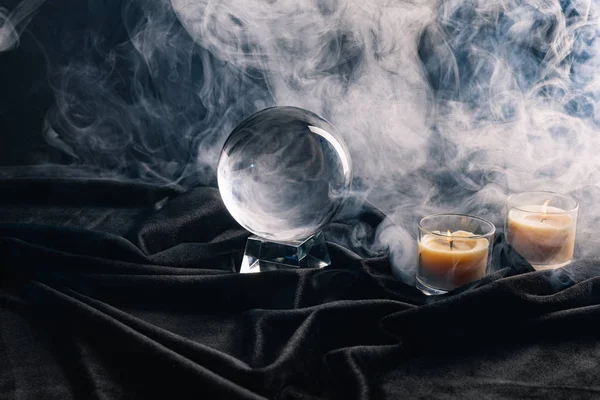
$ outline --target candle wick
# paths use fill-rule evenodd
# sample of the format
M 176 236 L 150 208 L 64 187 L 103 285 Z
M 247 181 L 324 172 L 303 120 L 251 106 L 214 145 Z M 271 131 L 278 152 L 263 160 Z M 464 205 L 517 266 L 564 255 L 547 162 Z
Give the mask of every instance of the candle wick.
M 542 218 L 541 221 L 542 223 L 548 219 L 546 218 Z
M 453 248 L 453 241 L 451 241 L 449 242 L 450 248 L 451 251 Z

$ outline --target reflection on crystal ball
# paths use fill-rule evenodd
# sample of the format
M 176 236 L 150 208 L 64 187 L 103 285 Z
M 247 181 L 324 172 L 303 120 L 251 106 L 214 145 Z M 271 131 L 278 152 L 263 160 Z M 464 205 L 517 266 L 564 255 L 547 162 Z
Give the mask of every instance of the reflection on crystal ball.
M 293 107 L 273 107 L 261 111 L 251 116 L 235 128 L 225 143 L 218 165 L 218 184 L 221 196 L 229 212 L 242 226 L 257 236 L 276 241 L 296 241 L 305 239 L 317 232 L 335 216 L 348 194 L 351 182 L 351 162 L 346 146 L 332 125 L 311 111 Z

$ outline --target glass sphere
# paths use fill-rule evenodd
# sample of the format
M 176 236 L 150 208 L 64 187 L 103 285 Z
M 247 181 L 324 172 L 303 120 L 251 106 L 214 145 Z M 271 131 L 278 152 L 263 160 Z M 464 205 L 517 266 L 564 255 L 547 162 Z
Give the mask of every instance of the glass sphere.
M 351 180 L 351 160 L 345 144 L 331 124 L 312 112 L 294 107 L 273 107 L 255 113 L 236 127 L 225 142 L 219 161 L 217 175 L 220 194 L 230 214 L 247 230 L 260 237 L 275 241 L 298 241 L 306 239 L 318 231 L 332 219 L 341 207 L 350 190 Z

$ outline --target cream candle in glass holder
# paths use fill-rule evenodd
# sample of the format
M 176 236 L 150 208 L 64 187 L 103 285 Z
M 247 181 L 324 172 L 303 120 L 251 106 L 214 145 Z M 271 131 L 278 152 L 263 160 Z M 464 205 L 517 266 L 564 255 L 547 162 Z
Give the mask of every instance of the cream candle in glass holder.
M 438 214 L 423 218 L 419 223 L 417 281 L 417 287 L 427 295 L 442 294 L 454 289 L 482 278 L 487 272 L 491 256 L 495 228 L 493 224 L 480 218 L 457 214 Z
M 526 192 L 510 195 L 507 201 L 507 209 L 505 227 L 507 242 L 537 270 L 554 269 L 569 264 L 573 258 L 578 210 L 578 205 L 575 200 L 566 196 L 550 192 L 537 191 L 539 192 Z

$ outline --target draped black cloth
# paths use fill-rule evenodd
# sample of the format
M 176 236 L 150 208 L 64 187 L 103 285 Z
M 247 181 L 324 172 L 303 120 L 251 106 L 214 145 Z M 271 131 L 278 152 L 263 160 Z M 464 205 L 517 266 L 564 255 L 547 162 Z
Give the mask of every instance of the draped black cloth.
M 597 398 L 600 393 L 598 362 L 600 350 L 600 283 L 595 262 L 581 261 L 559 272 L 534 272 L 500 243 L 496 244 L 497 269 L 482 281 L 444 296 L 428 297 L 392 277 L 387 256 L 360 258 L 355 252 L 330 242 L 333 265 L 319 270 L 287 270 L 256 274 L 237 274 L 247 234 L 229 216 L 215 188 L 199 187 L 183 193 L 147 185 L 121 184 L 108 181 L 11 179 L 0 181 L 0 393 L 0 399 L 130 399 L 164 398 L 301 399 L 446 398 Z M 325 234 L 351 229 L 358 219 L 334 222 Z M 376 225 L 381 214 L 366 207 L 357 218 Z

